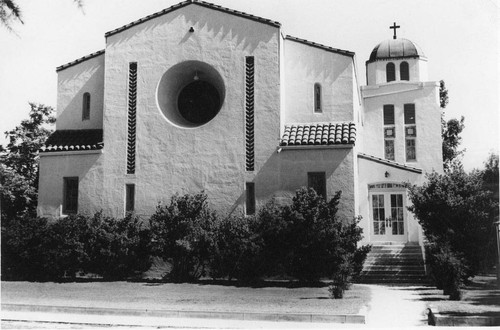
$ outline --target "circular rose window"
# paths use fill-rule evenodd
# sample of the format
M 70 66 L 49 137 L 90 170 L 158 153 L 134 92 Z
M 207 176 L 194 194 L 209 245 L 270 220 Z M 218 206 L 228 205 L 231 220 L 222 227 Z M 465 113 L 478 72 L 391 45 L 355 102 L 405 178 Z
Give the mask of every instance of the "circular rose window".
M 157 94 L 158 105 L 161 111 L 168 121 L 179 127 L 188 128 L 192 128 L 199 127 L 206 124 L 216 117 L 222 107 L 225 91 L 223 80 L 219 73 L 211 66 L 205 63 L 197 61 L 187 61 L 175 65 L 164 73 L 158 85 Z

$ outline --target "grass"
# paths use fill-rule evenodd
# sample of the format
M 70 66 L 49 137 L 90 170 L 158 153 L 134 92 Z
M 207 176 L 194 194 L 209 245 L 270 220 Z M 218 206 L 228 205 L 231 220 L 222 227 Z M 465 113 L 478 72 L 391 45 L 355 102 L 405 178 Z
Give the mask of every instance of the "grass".
M 437 309 L 441 315 L 468 316 L 500 316 L 500 288 L 496 283 L 496 277 L 492 275 L 481 275 L 473 278 L 471 283 L 464 288 L 462 300 L 458 301 L 451 301 L 448 296 L 443 295 L 442 291 L 432 287 L 420 288 L 419 292 L 422 301 L 426 301 L 433 311 Z
M 222 285 L 201 282 L 197 284 L 151 283 L 139 282 L 104 282 L 58 283 L 48 282 L 44 283 L 24 282 L 1 282 L 1 302 L 9 304 L 30 304 L 37 305 L 137 309 L 204 311 L 217 311 L 287 313 L 340 314 L 358 314 L 361 308 L 370 302 L 370 289 L 364 286 L 354 284 L 350 290 L 346 291 L 343 299 L 331 299 L 327 287 L 285 287 L 277 285 L 257 287 L 240 287 L 228 284 Z

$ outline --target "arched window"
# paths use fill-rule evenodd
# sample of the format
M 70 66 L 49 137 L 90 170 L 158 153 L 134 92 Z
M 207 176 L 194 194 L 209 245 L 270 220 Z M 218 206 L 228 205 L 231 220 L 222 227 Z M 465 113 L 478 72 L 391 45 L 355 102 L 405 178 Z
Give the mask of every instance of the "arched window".
M 82 116 L 82 120 L 89 120 L 90 118 L 90 102 L 91 100 L 90 93 L 87 92 L 83 94 Z
M 409 66 L 408 62 L 404 61 L 400 63 L 400 79 L 403 80 L 409 81 Z
M 322 111 L 321 96 L 321 86 L 319 83 L 315 83 L 314 86 L 314 112 L 319 113 L 323 112 Z
M 390 62 L 386 65 L 386 74 L 387 82 L 395 81 L 396 80 L 395 71 L 395 67 L 394 63 Z

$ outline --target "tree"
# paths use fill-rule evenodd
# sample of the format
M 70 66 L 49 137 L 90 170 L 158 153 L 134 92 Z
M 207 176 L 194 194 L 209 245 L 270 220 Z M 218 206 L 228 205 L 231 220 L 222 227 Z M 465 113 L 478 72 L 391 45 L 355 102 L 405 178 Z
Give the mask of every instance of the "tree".
M 14 0 L 0 0 L 0 21 L 4 27 L 6 27 L 10 32 L 12 29 L 12 25 L 16 20 L 24 24 L 22 17 L 21 11 L 19 7 Z
M 442 143 L 443 163 L 445 170 L 449 170 L 453 162 L 459 162 L 460 156 L 462 156 L 465 150 L 458 150 L 462 139 L 460 135 L 464 128 L 464 117 L 462 116 L 460 120 L 453 118 L 447 121 L 444 118 L 444 109 L 449 102 L 448 91 L 443 80 L 441 80 L 439 93 L 440 101 L 440 106 L 442 110 L 441 122 L 442 134 Z
M 22 24 L 24 24 L 22 17 L 22 12 L 20 8 L 16 3 L 17 0 L 0 0 L 0 19 L 1 25 L 3 25 L 7 30 L 12 31 L 12 24 L 18 21 Z M 72 0 L 81 10 L 83 7 L 83 0 Z
M 486 188 L 495 194 L 498 199 L 499 176 L 499 155 L 494 153 L 490 153 L 487 160 L 484 162 L 485 168 L 483 172 L 483 180 Z
M 453 254 L 447 261 L 448 265 L 460 263 L 463 257 L 463 264 L 458 264 L 459 267 L 453 266 L 454 269 L 463 269 L 463 271 L 457 271 L 456 274 L 463 274 L 462 279 L 467 279 L 475 274 L 490 262 L 491 257 L 487 252 L 494 238 L 492 228 L 496 213 L 497 205 L 492 199 L 492 194 L 483 187 L 482 173 L 478 170 L 467 174 L 461 165 L 453 164 L 445 174 L 432 173 L 427 176 L 427 182 L 421 186 L 409 186 L 409 196 L 412 204 L 409 208 L 415 215 L 422 227 L 428 241 L 438 247 L 450 246 L 446 250 L 438 253 Z
M 35 216 L 36 212 L 38 183 L 38 151 L 44 144 L 51 132 L 50 126 L 55 123 L 54 110 L 50 107 L 39 104 L 30 103 L 31 108 L 28 119 L 24 120 L 14 129 L 5 133 L 9 141 L 5 149 L 1 144 L 0 147 L 0 192 L 2 217 L 8 220 L 21 215 Z

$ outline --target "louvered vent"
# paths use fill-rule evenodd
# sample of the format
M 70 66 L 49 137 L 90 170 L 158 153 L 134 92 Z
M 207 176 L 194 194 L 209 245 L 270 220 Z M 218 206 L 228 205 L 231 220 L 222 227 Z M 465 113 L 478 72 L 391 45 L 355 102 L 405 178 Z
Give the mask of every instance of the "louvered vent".
M 136 116 L 137 94 L 137 63 L 134 62 L 129 64 L 128 99 L 128 125 L 127 148 L 127 174 L 135 174 L 136 150 Z
M 246 109 L 246 128 L 246 171 L 254 171 L 254 157 L 255 159 L 254 152 L 254 112 L 254 56 L 250 56 L 246 58 L 246 101 L 245 105 Z

